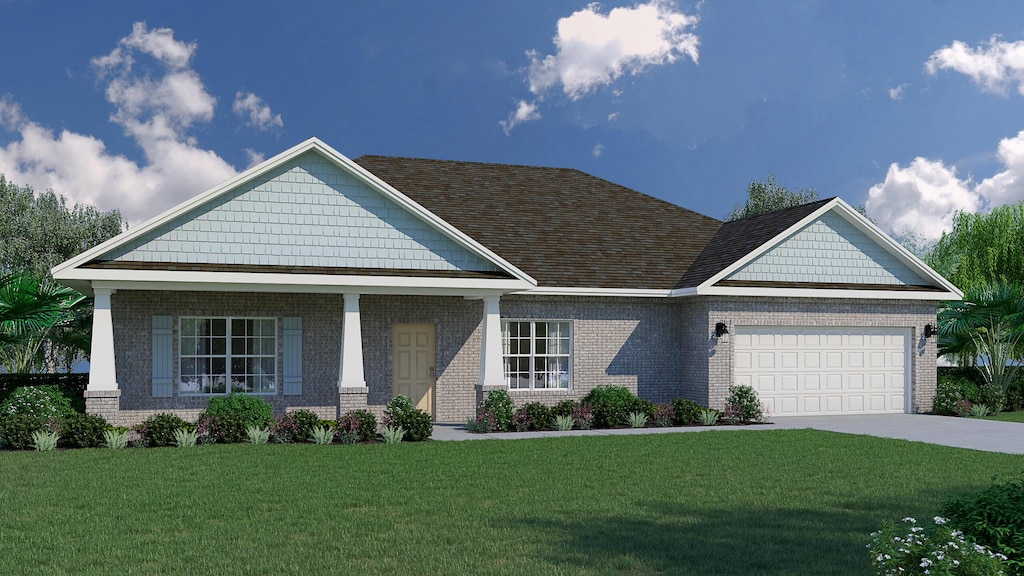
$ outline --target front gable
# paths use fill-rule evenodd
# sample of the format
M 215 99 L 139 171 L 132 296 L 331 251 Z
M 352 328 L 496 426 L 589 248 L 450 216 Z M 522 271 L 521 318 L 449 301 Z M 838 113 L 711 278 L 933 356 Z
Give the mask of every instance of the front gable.
M 933 283 L 887 250 L 874 239 L 834 211 L 823 214 L 724 278 L 723 282 L 808 283 L 888 286 L 929 286 Z
M 318 268 L 376 269 L 463 272 L 499 272 L 501 268 L 474 253 L 353 174 L 346 171 L 317 152 L 310 150 L 251 180 L 245 181 L 215 198 L 153 228 L 95 259 L 100 262 L 231 265 Z

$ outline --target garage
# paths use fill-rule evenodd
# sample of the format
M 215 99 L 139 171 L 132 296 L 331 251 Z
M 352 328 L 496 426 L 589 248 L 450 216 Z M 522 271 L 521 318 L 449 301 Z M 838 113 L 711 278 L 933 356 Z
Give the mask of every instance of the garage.
M 907 405 L 910 370 L 908 363 L 910 342 L 909 329 L 897 328 L 778 326 L 736 326 L 733 345 L 735 357 L 734 379 L 737 384 L 753 386 L 772 416 L 825 415 L 908 412 Z

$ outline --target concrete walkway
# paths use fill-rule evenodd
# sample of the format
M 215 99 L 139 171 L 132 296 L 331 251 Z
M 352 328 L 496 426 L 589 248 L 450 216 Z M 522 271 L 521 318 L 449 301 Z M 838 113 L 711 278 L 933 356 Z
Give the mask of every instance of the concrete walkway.
M 812 429 L 923 442 L 939 445 L 1013 454 L 1024 454 L 1024 423 L 1018 423 L 927 415 L 888 414 L 878 415 L 814 416 L 773 418 L 773 423 L 764 425 L 664 428 L 557 431 L 478 434 L 469 433 L 463 424 L 435 424 L 432 436 L 433 440 L 474 440 L 497 439 L 507 440 L 546 437 L 575 436 L 605 436 L 631 434 L 649 434 L 733 431 L 737 430 Z

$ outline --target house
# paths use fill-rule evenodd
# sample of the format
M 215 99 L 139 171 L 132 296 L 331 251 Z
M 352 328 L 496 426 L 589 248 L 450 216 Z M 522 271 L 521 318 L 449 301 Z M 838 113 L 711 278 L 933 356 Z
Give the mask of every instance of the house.
M 212 396 L 235 390 L 262 396 L 279 411 L 306 408 L 329 418 L 356 407 L 380 411 L 396 394 L 405 394 L 443 423 L 466 421 L 487 391 L 506 388 L 517 403 L 580 399 L 595 385 L 621 385 L 654 402 L 683 397 L 721 408 L 732 384 L 752 384 L 773 414 L 841 414 L 928 411 L 935 392 L 936 338 L 930 337 L 938 301 L 962 298 L 959 291 L 837 197 L 727 224 L 575 170 L 370 156 L 350 160 L 315 137 L 54 268 L 54 278 L 96 299 L 87 410 L 126 425 L 163 410 L 194 418 Z

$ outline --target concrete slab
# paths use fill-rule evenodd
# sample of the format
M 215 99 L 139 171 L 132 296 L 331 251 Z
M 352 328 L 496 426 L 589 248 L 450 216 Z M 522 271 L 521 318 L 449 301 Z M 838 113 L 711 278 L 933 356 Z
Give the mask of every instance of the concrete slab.
M 705 432 L 724 432 L 741 430 L 802 429 L 808 428 L 842 433 L 857 434 L 922 442 L 946 446 L 1013 454 L 1024 454 L 1024 423 L 1020 423 L 914 414 L 889 414 L 881 415 L 775 417 L 772 424 L 743 426 L 732 426 L 588 430 L 471 434 L 462 424 L 435 424 L 432 440 L 478 440 L 493 439 L 508 440 L 547 437 L 578 436 L 613 436 L 618 435 Z

